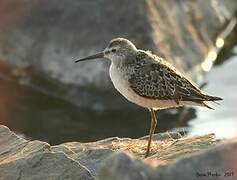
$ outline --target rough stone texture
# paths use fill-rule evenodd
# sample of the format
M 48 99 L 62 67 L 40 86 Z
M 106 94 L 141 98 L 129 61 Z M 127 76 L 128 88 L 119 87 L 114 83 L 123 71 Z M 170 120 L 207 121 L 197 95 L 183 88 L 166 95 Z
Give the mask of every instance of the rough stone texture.
M 20 82 L 38 88 L 42 88 L 48 92 L 82 106 L 90 106 L 98 101 L 98 107 L 109 108 L 116 108 L 127 107 L 120 104 L 127 105 L 120 97 L 116 97 L 113 93 L 105 93 L 112 87 L 108 77 L 108 61 L 82 63 L 77 65 L 73 63 L 74 58 L 90 54 L 103 49 L 110 39 L 114 37 L 120 36 L 129 38 L 140 48 L 150 49 L 164 56 L 182 70 L 186 71 L 195 67 L 204 59 L 206 55 L 215 45 L 215 39 L 223 31 L 235 12 L 237 7 L 235 0 L 222 1 L 222 0 L 205 1 L 169 0 L 165 1 L 155 0 L 139 0 L 135 1 L 127 0 L 101 0 L 97 1 L 79 0 L 64 1 L 50 0 L 43 1 L 39 0 L 32 1 L 28 0 L 21 1 L 13 0 L 9 1 L 5 0 L 1 2 L 2 13 L 0 25 L 0 60 L 13 64 L 23 70 L 23 74 L 18 72 Z M 101 94 L 105 100 L 101 101 L 98 100 Z M 58 86 L 63 83 L 70 86 Z M 78 86 L 76 90 L 74 86 Z M 109 100 L 113 99 L 113 103 Z
M 236 179 L 237 167 L 237 138 L 227 141 L 223 143 L 217 147 L 200 153 L 195 155 L 189 156 L 178 160 L 174 163 L 170 165 L 161 168 L 157 168 L 157 179 L 166 179 L 170 180 L 181 179 L 187 180 L 191 178 L 192 179 Z M 200 177 L 201 174 L 207 175 L 209 177 Z M 215 173 L 220 174 L 215 178 Z M 213 177 L 210 177 L 209 172 L 211 173 Z M 229 171 L 229 176 L 227 175 Z
M 118 153 L 114 154 L 104 161 L 102 166 L 100 170 L 98 179 L 101 180 L 122 180 L 120 179 L 127 180 L 155 180 L 155 170 L 147 164 L 146 164 L 141 161 L 128 156 L 127 154 L 121 153 Z
M 67 179 L 90 180 L 94 179 L 88 170 L 82 165 L 78 162 L 69 158 L 62 152 L 53 152 L 49 144 L 39 141 L 28 141 L 17 136 L 7 128 L 3 126 L 0 126 L 0 180 L 17 180 L 22 179 L 26 180 L 59 179 Z
M 131 180 L 135 179 L 138 180 L 185 180 L 196 179 L 207 180 L 214 179 L 223 180 L 225 179 L 236 180 L 237 166 L 237 139 L 236 139 L 226 141 L 226 142 L 221 144 L 214 148 L 203 151 L 202 152 L 186 156 L 186 157 L 177 159 L 175 162 L 164 166 L 154 167 L 151 166 L 133 158 L 123 153 L 114 154 L 104 161 L 99 173 L 99 180 L 118 180 L 122 179 Z
M 175 179 L 195 179 L 197 172 L 206 173 L 209 171 L 213 173 L 217 172 L 222 174 L 227 171 L 236 173 L 237 158 L 237 139 L 226 141 L 225 145 L 215 146 L 219 141 L 215 139 L 213 134 L 203 136 L 191 137 L 183 137 L 176 133 L 167 133 L 157 134 L 154 138 L 151 155 L 149 158 L 144 159 L 144 155 L 147 142 L 147 136 L 140 139 L 120 138 L 110 138 L 103 140 L 89 143 L 71 142 L 53 146 L 41 141 L 31 141 L 23 139 L 12 132 L 5 126 L 0 126 L 0 180 L 33 179 L 81 179 L 90 180 L 96 178 L 102 180 L 132 180 Z

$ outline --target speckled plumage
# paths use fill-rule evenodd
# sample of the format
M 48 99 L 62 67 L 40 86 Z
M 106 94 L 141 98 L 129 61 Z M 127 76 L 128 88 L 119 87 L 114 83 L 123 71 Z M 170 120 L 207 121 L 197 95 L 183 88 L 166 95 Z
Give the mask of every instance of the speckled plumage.
M 205 101 L 215 100 L 215 97 L 213 97 L 203 94 L 200 89 L 195 86 L 186 78 L 179 73 L 172 65 L 168 63 L 163 59 L 155 55 L 148 51 L 138 50 L 136 57 L 133 61 L 134 63 L 130 65 L 130 71 L 128 80 L 132 89 L 139 95 L 147 98 L 163 100 L 174 100 L 178 105 L 180 101 L 193 101 L 201 103 Z

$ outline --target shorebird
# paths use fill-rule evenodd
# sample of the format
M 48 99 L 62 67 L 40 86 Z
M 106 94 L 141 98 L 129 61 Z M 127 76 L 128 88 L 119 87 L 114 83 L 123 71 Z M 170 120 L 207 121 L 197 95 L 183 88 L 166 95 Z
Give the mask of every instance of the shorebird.
M 111 60 L 111 63 L 109 73 L 114 86 L 125 98 L 132 102 L 145 108 L 148 108 L 151 114 L 151 122 L 148 142 L 146 150 L 145 157 L 149 156 L 152 138 L 156 128 L 157 122 L 155 111 L 161 109 L 177 107 L 188 105 L 205 106 L 203 107 L 212 108 L 205 101 L 214 101 L 222 100 L 222 98 L 208 95 L 203 92 L 182 74 L 164 59 L 153 54 L 149 51 L 140 50 L 129 40 L 122 38 L 115 38 L 110 41 L 108 45 L 103 51 L 93 55 L 76 60 L 75 63 L 94 59 L 103 58 Z

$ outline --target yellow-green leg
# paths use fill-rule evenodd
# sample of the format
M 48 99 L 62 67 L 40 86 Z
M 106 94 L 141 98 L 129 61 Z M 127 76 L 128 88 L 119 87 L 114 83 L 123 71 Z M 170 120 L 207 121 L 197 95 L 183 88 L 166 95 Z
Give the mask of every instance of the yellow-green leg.
M 149 134 L 149 138 L 146 152 L 145 157 L 148 157 L 149 156 L 151 143 L 152 137 L 155 131 L 156 125 L 157 125 L 157 121 L 156 117 L 155 112 L 152 108 L 149 109 L 151 113 L 151 124 Z

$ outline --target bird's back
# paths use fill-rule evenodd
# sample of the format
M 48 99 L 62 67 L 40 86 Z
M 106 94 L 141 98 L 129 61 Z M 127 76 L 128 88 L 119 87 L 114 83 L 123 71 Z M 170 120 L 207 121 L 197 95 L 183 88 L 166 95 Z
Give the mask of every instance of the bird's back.
M 148 51 L 138 50 L 136 58 L 133 61 L 133 67 L 130 73 L 130 78 L 128 79 L 130 86 L 134 91 L 136 93 L 140 96 L 147 98 L 161 100 L 170 100 L 174 101 L 177 105 L 181 102 L 185 101 L 189 101 L 194 102 L 201 105 L 205 105 L 204 101 L 212 101 L 221 100 L 221 98 L 206 95 L 189 80 L 180 73 L 170 64 L 163 59 L 155 55 Z

